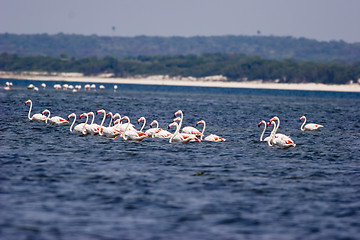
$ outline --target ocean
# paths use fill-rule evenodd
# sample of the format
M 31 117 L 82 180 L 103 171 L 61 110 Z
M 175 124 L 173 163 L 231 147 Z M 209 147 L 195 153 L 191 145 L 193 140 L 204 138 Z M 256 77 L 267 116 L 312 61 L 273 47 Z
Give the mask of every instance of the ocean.
M 36 92 L 25 88 L 31 81 L 21 80 L 12 80 L 14 88 L 8 91 L 0 89 L 0 239 L 215 239 L 257 239 L 359 239 L 360 233 L 360 93 L 247 89 L 232 89 L 197 87 L 134 85 L 122 85 L 114 92 L 112 84 L 105 84 L 106 90 L 72 92 L 52 89 L 53 82 L 45 82 L 49 86 Z M 75 113 L 80 124 L 79 115 L 86 112 L 102 109 L 128 116 L 138 130 L 137 119 L 143 116 L 147 119 L 146 131 L 152 120 L 157 120 L 161 128 L 166 129 L 173 119 L 176 111 L 180 109 L 184 112 L 183 126 L 194 126 L 200 120 L 206 120 L 205 136 L 213 133 L 225 138 L 227 142 L 205 142 L 184 144 L 170 143 L 165 139 L 147 138 L 140 142 L 71 133 L 68 125 L 55 126 L 29 121 L 27 117 L 29 106 L 23 105 L 29 98 L 33 103 L 32 115 L 48 108 L 53 116 L 58 115 L 65 118 L 71 113 Z M 296 144 L 295 148 L 283 149 L 269 146 L 259 140 L 263 127 L 259 128 L 258 123 L 262 120 L 268 120 L 277 115 L 281 121 L 279 132 L 290 136 Z M 319 131 L 300 131 L 301 123 L 298 118 L 305 114 L 308 121 L 324 125 Z M 100 124 L 102 116 L 95 116 L 95 122 Z M 0 85 L 5 85 L 5 79 L 0 79 Z

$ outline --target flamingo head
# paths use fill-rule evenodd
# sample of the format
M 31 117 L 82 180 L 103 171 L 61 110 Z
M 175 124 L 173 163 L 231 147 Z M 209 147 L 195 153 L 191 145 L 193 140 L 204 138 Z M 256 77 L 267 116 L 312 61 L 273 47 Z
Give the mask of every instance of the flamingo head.
M 145 121 L 145 118 L 143 117 L 141 117 L 138 119 L 138 123 L 139 125 L 141 121 Z
M 105 110 L 103 109 L 99 110 L 98 110 L 96 114 L 97 114 L 97 115 L 101 113 L 105 114 Z
M 113 116 L 113 120 L 114 119 L 117 117 L 121 118 L 121 115 L 119 113 L 115 113 Z
M 120 119 L 116 119 L 118 120 L 115 120 L 113 124 L 115 125 L 119 123 L 120 123 Z
M 121 118 L 120 117 L 119 122 L 123 122 L 121 121 L 125 120 L 129 121 L 129 118 L 126 116 L 125 116 Z
M 184 113 L 180 110 L 176 111 L 178 112 L 175 112 L 174 116 L 176 117 L 177 115 L 182 114 Z
M 181 118 L 180 117 L 176 117 L 173 121 L 174 122 L 181 121 Z
M 301 120 L 305 119 L 305 116 L 301 116 L 303 117 L 300 117 L 299 121 L 301 121 Z
M 67 118 L 68 118 L 68 121 L 71 117 L 75 117 L 76 116 L 75 113 L 70 113 L 72 114 L 69 114 Z
M 196 126 L 198 126 L 200 124 L 204 124 L 206 122 L 203 120 L 201 120 L 197 122 Z
M 175 122 L 169 124 L 168 127 L 169 130 L 172 126 L 177 126 L 178 125 L 177 122 L 173 121 Z
M 258 123 L 258 127 L 260 127 L 262 124 L 267 125 L 267 126 L 270 125 L 270 123 L 267 124 L 269 125 L 265 124 L 267 123 L 263 120 Z
M 106 115 L 107 118 L 110 114 L 112 117 L 112 112 L 108 112 Z
M 275 116 L 269 120 L 270 124 L 271 122 L 277 120 L 275 121 L 279 121 L 279 118 L 276 116 Z
M 51 112 L 50 111 L 46 109 L 41 113 L 43 114 Z
M 94 117 L 94 113 L 92 112 L 88 112 L 87 115 L 93 115 Z
M 33 102 L 31 100 L 27 100 L 25 103 L 25 106 L 28 102 L 29 103 Z
M 80 115 L 80 119 L 81 118 L 84 116 L 88 116 L 88 114 L 86 113 L 84 113 Z

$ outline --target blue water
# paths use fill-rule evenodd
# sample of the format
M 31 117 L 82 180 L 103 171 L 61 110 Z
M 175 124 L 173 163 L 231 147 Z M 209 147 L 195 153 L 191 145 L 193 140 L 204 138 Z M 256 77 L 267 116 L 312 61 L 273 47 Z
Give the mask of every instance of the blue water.
M 110 85 L 106 85 L 108 90 L 73 93 L 69 91 L 56 91 L 52 89 L 53 83 L 47 82 L 48 88 L 37 92 L 24 88 L 30 82 L 13 80 L 14 89 L 9 91 L 0 90 L 0 239 L 355 239 L 360 239 L 360 94 L 353 93 L 261 90 L 156 86 L 120 85 L 115 93 Z M 33 101 L 33 113 L 39 113 L 46 108 L 51 110 L 52 114 L 65 117 L 74 111 L 79 117 L 80 113 L 102 109 L 128 115 L 134 124 L 139 117 L 144 116 L 150 122 L 155 118 L 163 129 L 172 121 L 174 112 L 180 109 L 184 112 L 184 125 L 195 126 L 196 122 L 203 119 L 207 122 L 206 135 L 213 133 L 228 139 L 222 143 L 211 143 L 171 144 L 162 139 L 146 139 L 141 142 L 130 142 L 119 139 L 113 140 L 98 136 L 83 136 L 69 133 L 69 126 L 53 126 L 27 120 L 28 107 L 23 104 L 29 99 Z M 273 148 L 258 140 L 262 129 L 256 126 L 261 119 L 267 120 L 276 115 L 282 120 L 279 132 L 289 135 L 297 144 L 295 148 L 285 149 Z M 301 132 L 299 117 L 305 114 L 309 121 L 324 125 L 320 132 Z M 101 123 L 98 116 L 94 121 Z M 5 80 L 1 80 L 0 85 L 4 85 Z

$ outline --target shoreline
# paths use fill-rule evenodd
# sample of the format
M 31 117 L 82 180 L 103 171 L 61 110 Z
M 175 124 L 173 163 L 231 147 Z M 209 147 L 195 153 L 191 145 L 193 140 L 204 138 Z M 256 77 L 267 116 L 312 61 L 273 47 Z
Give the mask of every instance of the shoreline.
M 237 88 L 260 89 L 287 90 L 294 90 L 317 91 L 347 92 L 360 92 L 360 84 L 341 84 L 337 85 L 333 84 L 303 83 L 272 83 L 257 81 L 236 82 L 228 81 L 209 81 L 193 79 L 195 80 L 175 80 L 167 78 L 152 77 L 144 78 L 114 78 L 104 77 L 64 76 L 33 76 L 10 73 L 5 73 L 0 74 L 0 79 L 11 79 L 41 81 L 50 81 L 57 82 L 55 81 L 70 82 L 92 83 L 127 84 L 152 85 L 184 86 L 203 87 Z

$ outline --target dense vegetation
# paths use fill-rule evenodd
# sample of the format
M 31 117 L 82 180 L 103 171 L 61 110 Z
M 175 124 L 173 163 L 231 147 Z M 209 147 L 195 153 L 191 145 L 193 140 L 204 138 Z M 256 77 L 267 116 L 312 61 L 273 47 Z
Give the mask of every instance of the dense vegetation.
M 0 34 L 0 53 L 16 54 L 20 56 L 47 56 L 58 57 L 62 54 L 66 54 L 71 57 L 80 58 L 95 56 L 100 58 L 108 56 L 118 58 L 144 56 L 173 55 L 171 56 L 193 54 L 198 55 L 209 53 L 219 53 L 255 55 L 268 59 L 275 59 L 279 60 L 288 59 L 304 61 L 338 62 L 350 64 L 360 60 L 360 43 L 351 44 L 341 41 L 321 42 L 313 40 L 301 38 L 266 36 L 219 36 L 203 37 L 199 36 L 193 37 L 150 37 L 146 36 L 130 37 L 106 37 L 94 35 L 89 36 L 79 35 L 61 34 L 52 35 L 44 34 L 22 35 L 4 33 L 6 34 Z
M 350 80 L 356 80 L 360 78 L 360 62 L 352 64 L 303 62 L 298 62 L 287 60 L 272 60 L 266 59 L 256 56 L 249 56 L 241 54 L 214 54 L 192 55 L 160 56 L 141 56 L 134 58 L 124 58 L 118 59 L 111 57 L 106 57 L 102 58 L 92 57 L 83 58 L 79 59 L 71 58 L 64 54 L 59 58 L 38 56 L 34 57 L 23 57 L 10 54 L 4 53 L 0 55 L 0 71 L 33 71 L 56 72 L 80 72 L 86 75 L 95 75 L 103 73 L 112 73 L 117 77 L 130 77 L 138 75 L 159 75 L 205 77 L 205 76 L 220 75 L 226 76 L 229 80 L 242 81 L 246 79 L 251 80 L 261 79 L 267 81 L 272 81 L 277 80 L 281 82 L 305 82 L 332 83 L 341 84 L 346 83 Z

